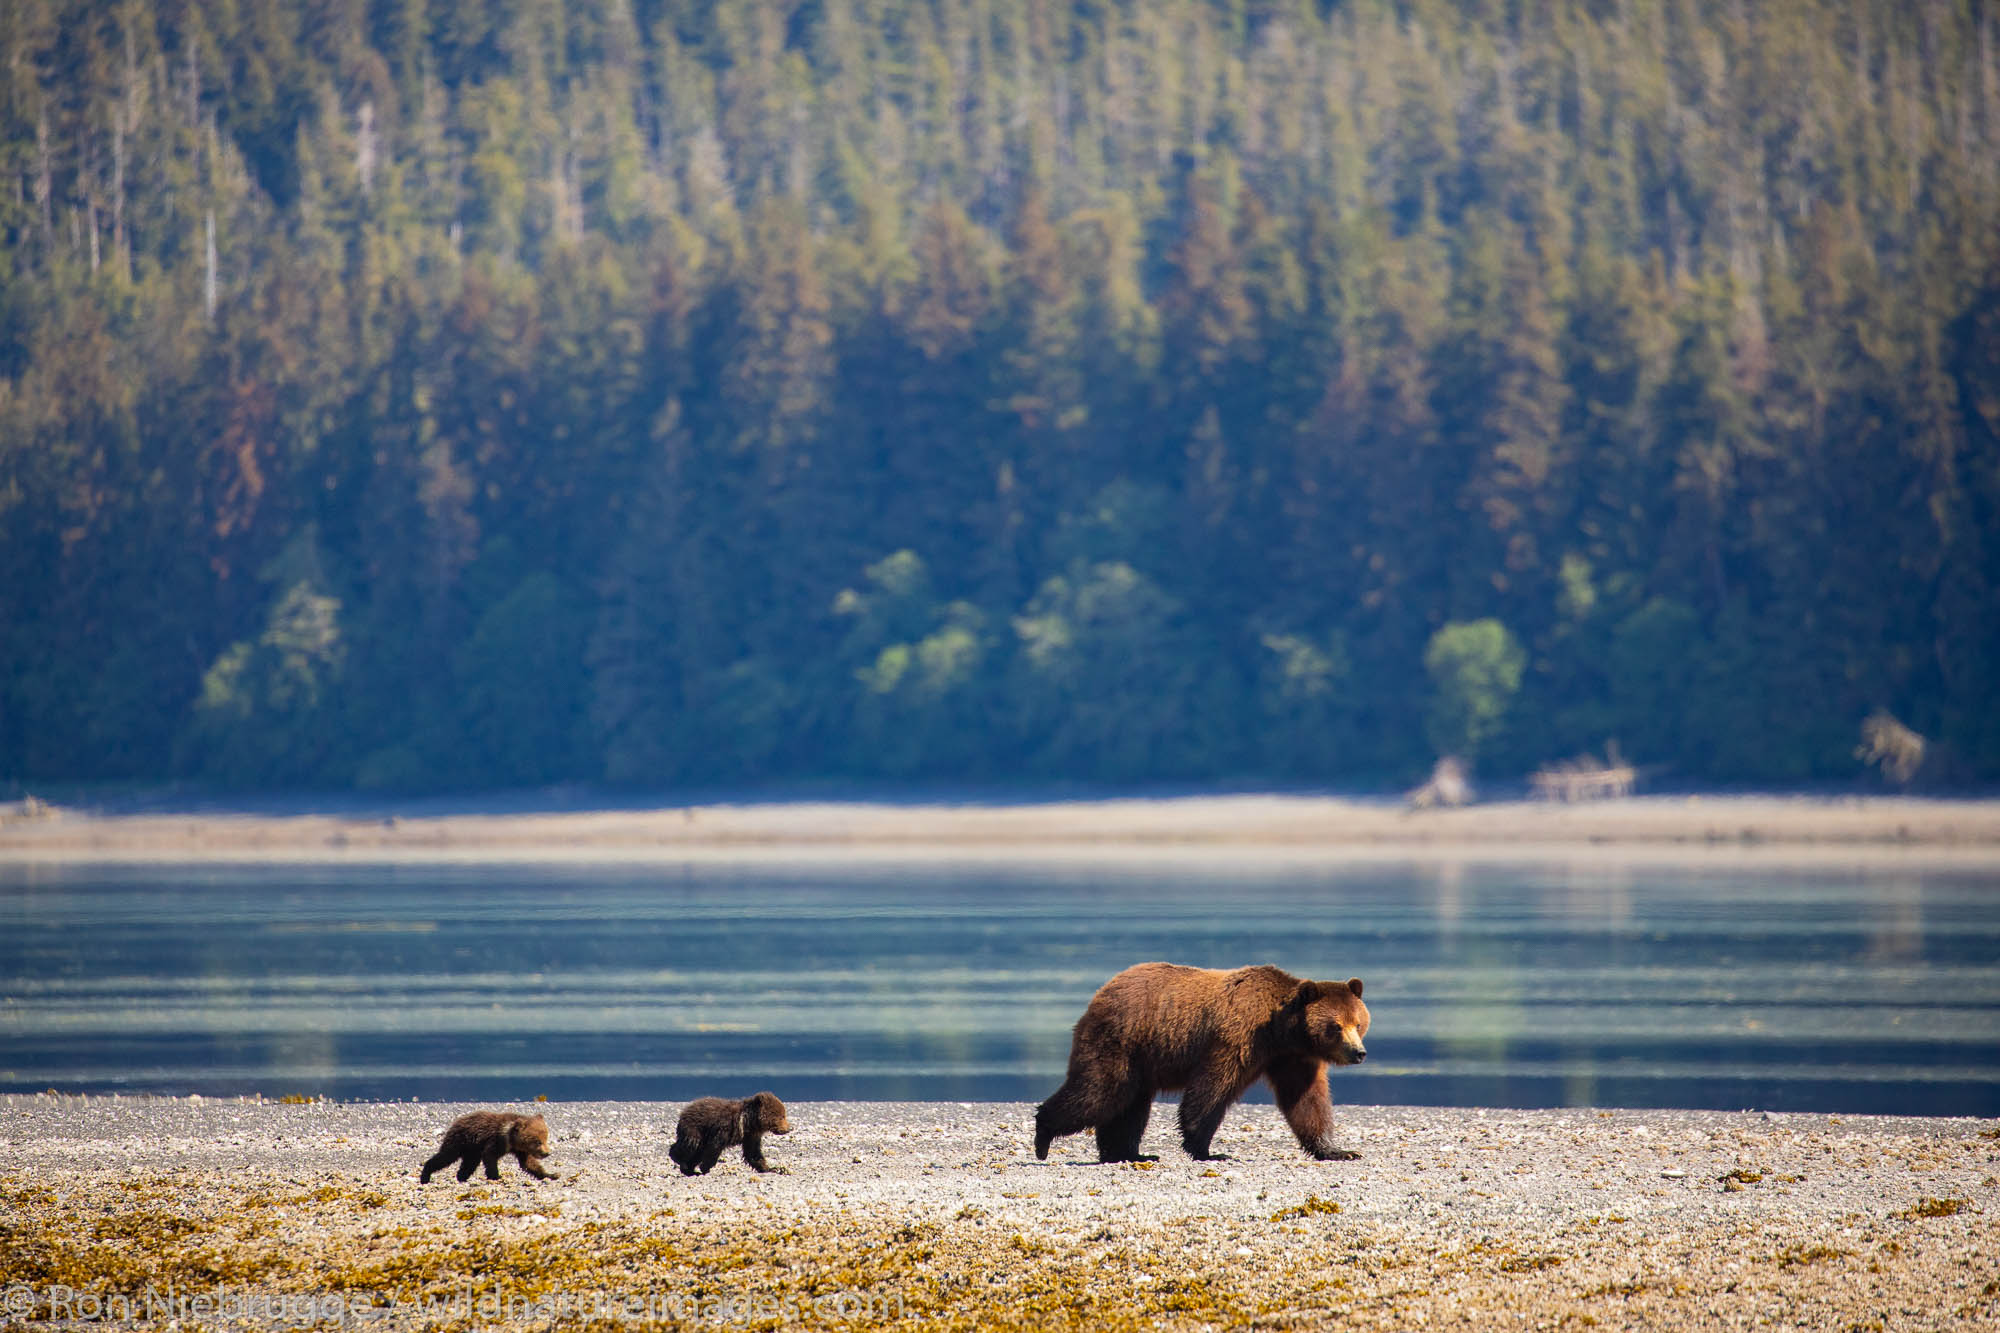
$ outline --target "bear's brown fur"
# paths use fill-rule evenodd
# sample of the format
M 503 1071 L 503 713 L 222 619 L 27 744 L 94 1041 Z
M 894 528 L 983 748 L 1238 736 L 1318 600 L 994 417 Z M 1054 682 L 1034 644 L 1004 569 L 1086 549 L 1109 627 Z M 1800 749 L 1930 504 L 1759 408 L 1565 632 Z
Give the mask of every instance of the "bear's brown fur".
M 555 1179 L 557 1173 L 543 1169 L 542 1160 L 548 1150 L 548 1128 L 542 1116 L 506 1112 L 478 1111 L 461 1116 L 449 1124 L 439 1149 L 422 1167 L 419 1183 L 427 1183 L 434 1172 L 458 1161 L 457 1179 L 465 1183 L 482 1163 L 488 1179 L 499 1179 L 499 1159 L 512 1153 L 523 1171 L 539 1179 Z
M 684 1108 L 678 1120 L 676 1138 L 668 1153 L 685 1175 L 710 1172 L 725 1149 L 741 1144 L 745 1162 L 757 1171 L 784 1173 L 785 1168 L 769 1165 L 762 1155 L 761 1136 L 766 1133 L 787 1134 L 790 1128 L 783 1103 L 773 1094 L 764 1090 L 747 1099 L 734 1101 L 711 1097 L 698 1099 Z
M 1066 1081 L 1036 1112 L 1036 1158 L 1045 1159 L 1052 1139 L 1094 1127 L 1101 1162 L 1141 1160 L 1139 1149 L 1153 1100 L 1160 1091 L 1182 1091 L 1179 1119 L 1184 1149 L 1195 1159 L 1213 1159 L 1209 1146 L 1226 1112 L 1260 1076 L 1270 1083 L 1280 1109 L 1302 1146 L 1317 1159 L 1351 1159 L 1359 1155 L 1334 1147 L 1326 1065 L 1363 1061 L 1369 1020 L 1359 978 L 1342 983 L 1302 980 L 1270 965 L 1224 971 L 1157 962 L 1137 965 L 1115 975 L 1094 995 L 1075 1027 Z

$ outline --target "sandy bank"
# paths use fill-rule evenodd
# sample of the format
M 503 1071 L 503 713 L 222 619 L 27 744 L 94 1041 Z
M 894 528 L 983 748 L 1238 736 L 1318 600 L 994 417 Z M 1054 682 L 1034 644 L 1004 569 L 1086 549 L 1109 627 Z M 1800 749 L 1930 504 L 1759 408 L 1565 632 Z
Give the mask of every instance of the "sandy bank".
M 1163 1106 L 1147 1139 L 1157 1164 L 1096 1166 L 1088 1137 L 1060 1141 L 1049 1163 L 1033 1161 L 1026 1104 L 809 1103 L 792 1106 L 793 1134 L 766 1144 L 789 1174 L 757 1176 L 731 1156 L 709 1177 L 682 1179 L 665 1155 L 676 1107 L 641 1103 L 548 1104 L 558 1181 L 535 1184 L 508 1162 L 498 1183 L 417 1185 L 415 1169 L 459 1106 L 38 1097 L 0 1098 L 0 1255 L 13 1312 L 45 1320 L 72 1291 L 137 1301 L 148 1289 L 316 1312 L 363 1309 L 378 1327 L 542 1327 L 561 1309 L 567 1326 L 636 1327 L 700 1302 L 735 1301 L 741 1327 L 836 1322 L 797 1314 L 821 1300 L 848 1299 L 846 1327 L 1639 1327 L 1980 1328 L 2000 1319 L 2000 1126 L 1993 1122 L 1751 1114 L 1343 1108 L 1340 1122 L 1360 1161 L 1317 1164 L 1300 1154 L 1270 1106 L 1238 1107 L 1216 1144 L 1231 1160 L 1197 1164 L 1179 1153 Z
M 1396 804 L 1301 796 L 1242 795 L 989 805 L 796 802 L 628 810 L 360 819 L 330 815 L 166 814 L 102 816 L 60 809 L 0 814 L 0 861 L 119 860 L 467 860 L 835 858 L 1073 859 L 1216 855 L 1313 858 L 1425 854 L 1523 855 L 1608 849 L 1621 855 L 1777 854 L 1786 857 L 1896 857 L 1916 849 L 1928 858 L 2000 864 L 2000 801 L 1778 797 L 1645 797 L 1586 803 L 1500 802 L 1443 810 L 1407 810 Z

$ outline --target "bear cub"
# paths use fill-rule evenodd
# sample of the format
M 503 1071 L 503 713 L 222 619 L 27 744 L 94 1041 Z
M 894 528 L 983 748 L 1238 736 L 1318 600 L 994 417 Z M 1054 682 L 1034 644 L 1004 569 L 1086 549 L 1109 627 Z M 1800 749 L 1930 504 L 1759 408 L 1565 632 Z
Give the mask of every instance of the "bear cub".
M 438 1151 L 421 1167 L 420 1182 L 426 1185 L 434 1172 L 458 1162 L 457 1180 L 465 1183 L 482 1163 L 488 1179 L 500 1179 L 499 1160 L 512 1153 L 523 1171 L 539 1179 L 555 1179 L 558 1173 L 544 1169 L 541 1159 L 548 1153 L 548 1128 L 542 1116 L 506 1112 L 478 1111 L 461 1116 L 449 1124 Z
M 1211 1143 L 1227 1111 L 1260 1077 L 1268 1081 L 1283 1115 L 1303 1148 L 1319 1160 L 1351 1159 L 1359 1155 L 1335 1146 L 1326 1067 L 1362 1062 L 1369 1018 L 1359 978 L 1341 982 L 1302 980 L 1270 965 L 1224 971 L 1154 962 L 1130 967 L 1110 979 L 1093 997 L 1075 1027 L 1066 1081 L 1037 1111 L 1035 1155 L 1045 1161 L 1052 1139 L 1094 1128 L 1101 1162 L 1141 1160 L 1139 1147 L 1156 1094 L 1181 1090 L 1179 1118 L 1183 1147 L 1196 1160 L 1212 1160 Z
M 708 1174 L 726 1149 L 740 1144 L 745 1162 L 759 1172 L 785 1173 L 785 1168 L 769 1164 L 762 1155 L 761 1138 L 764 1133 L 785 1134 L 790 1130 L 784 1105 L 774 1094 L 764 1090 L 747 1099 L 734 1101 L 711 1097 L 698 1099 L 684 1108 L 678 1120 L 676 1138 L 668 1153 L 684 1175 Z

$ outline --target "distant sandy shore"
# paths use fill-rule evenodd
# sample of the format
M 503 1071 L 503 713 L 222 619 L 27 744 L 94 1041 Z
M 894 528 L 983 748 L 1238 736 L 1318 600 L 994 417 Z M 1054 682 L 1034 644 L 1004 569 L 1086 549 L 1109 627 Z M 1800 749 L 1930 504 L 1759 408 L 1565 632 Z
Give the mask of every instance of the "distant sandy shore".
M 216 812 L 102 815 L 49 806 L 0 805 L 0 863 L 83 861 L 351 860 L 355 861 L 877 859 L 1045 860 L 1246 857 L 1310 860 L 1421 856 L 1580 856 L 1595 850 L 1623 857 L 1745 856 L 1849 860 L 1906 857 L 2000 865 L 2000 801 L 1854 797 L 1708 796 L 1640 797 L 1582 803 L 1502 801 L 1449 809 L 1410 810 L 1395 802 L 1284 795 L 1211 796 L 983 804 L 799 801 L 612 810 L 357 818 L 333 814 L 280 815 Z

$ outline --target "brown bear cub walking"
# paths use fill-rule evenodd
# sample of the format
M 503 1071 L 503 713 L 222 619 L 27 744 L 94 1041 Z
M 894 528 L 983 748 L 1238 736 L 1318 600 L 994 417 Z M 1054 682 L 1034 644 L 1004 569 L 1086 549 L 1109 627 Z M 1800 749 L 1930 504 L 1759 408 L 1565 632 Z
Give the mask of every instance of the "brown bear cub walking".
M 548 1152 L 548 1127 L 541 1116 L 485 1111 L 464 1114 L 448 1126 L 438 1151 L 423 1165 L 419 1182 L 427 1184 L 434 1172 L 458 1162 L 457 1180 L 465 1183 L 482 1163 L 488 1179 L 500 1179 L 499 1160 L 509 1154 L 514 1155 L 522 1170 L 539 1179 L 553 1179 L 558 1174 L 543 1168 L 542 1159 Z
M 1036 1158 L 1045 1160 L 1052 1139 L 1094 1127 L 1101 1162 L 1140 1160 L 1140 1144 L 1156 1093 L 1181 1090 L 1179 1119 L 1184 1149 L 1196 1160 L 1213 1160 L 1210 1144 L 1228 1108 L 1260 1077 L 1269 1081 L 1280 1109 L 1301 1145 L 1318 1160 L 1353 1159 L 1359 1154 L 1334 1147 L 1326 1064 L 1357 1064 L 1366 1056 L 1363 1040 L 1370 1024 L 1359 978 L 1342 983 L 1301 980 L 1271 965 L 1224 971 L 1157 962 L 1137 965 L 1115 975 L 1096 993 L 1075 1027 L 1066 1081 L 1036 1112 Z
M 785 1168 L 769 1165 L 762 1155 L 761 1136 L 766 1133 L 785 1134 L 790 1130 L 784 1105 L 775 1095 L 765 1090 L 745 1100 L 734 1101 L 711 1097 L 698 1099 L 683 1109 L 678 1121 L 676 1139 L 668 1153 L 684 1175 L 708 1174 L 726 1149 L 741 1144 L 745 1162 L 759 1172 L 785 1172 Z

